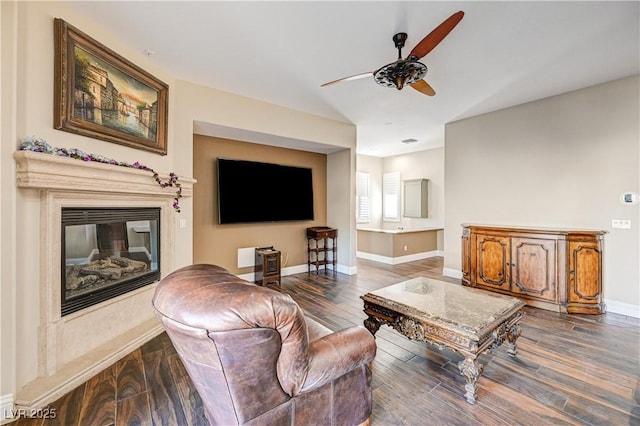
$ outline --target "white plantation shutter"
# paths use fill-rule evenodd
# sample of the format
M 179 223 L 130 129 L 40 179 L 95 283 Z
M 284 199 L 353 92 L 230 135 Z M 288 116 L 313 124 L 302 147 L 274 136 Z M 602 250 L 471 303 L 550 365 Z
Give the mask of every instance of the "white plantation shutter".
M 369 177 L 369 173 L 363 172 L 357 172 L 356 188 L 357 192 L 356 201 L 357 223 L 368 223 L 370 220 L 370 216 Z
M 383 174 L 383 221 L 400 221 L 400 172 L 391 172 Z

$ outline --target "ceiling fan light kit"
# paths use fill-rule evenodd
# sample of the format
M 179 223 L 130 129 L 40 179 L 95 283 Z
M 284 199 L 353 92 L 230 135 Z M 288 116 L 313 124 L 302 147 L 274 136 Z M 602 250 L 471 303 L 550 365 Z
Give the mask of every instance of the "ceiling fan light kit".
M 424 78 L 427 73 L 427 66 L 417 61 L 405 60 L 401 59 L 393 63 L 385 65 L 374 73 L 374 79 L 379 85 L 393 88 L 394 87 L 400 90 L 407 84 L 412 84 Z
M 426 95 L 431 96 L 435 95 L 435 91 L 424 79 L 428 71 L 427 66 L 418 61 L 436 47 L 463 18 L 465 12 L 459 11 L 450 16 L 417 44 L 406 59 L 402 58 L 401 52 L 407 38 L 407 33 L 398 33 L 393 36 L 394 45 L 398 50 L 398 58 L 395 62 L 385 65 L 372 73 L 364 73 L 328 82 L 321 85 L 324 87 L 338 82 L 349 81 L 373 75 L 375 82 L 381 86 L 393 88 L 400 90 L 407 85 Z

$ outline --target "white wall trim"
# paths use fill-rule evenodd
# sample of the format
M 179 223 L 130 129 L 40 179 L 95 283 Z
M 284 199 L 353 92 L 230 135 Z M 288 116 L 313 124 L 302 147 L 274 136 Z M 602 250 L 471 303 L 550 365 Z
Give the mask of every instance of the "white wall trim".
M 304 272 L 307 272 L 307 267 L 306 263 L 301 265 L 297 265 L 286 267 L 281 269 L 281 276 L 286 276 Z M 248 273 L 237 275 L 237 277 L 252 283 L 255 281 L 255 272 Z
M 308 264 L 301 264 L 287 267 L 281 269 L 281 276 L 287 276 L 302 273 L 308 273 Z M 343 273 L 349 275 L 355 275 L 357 272 L 357 267 L 355 266 L 350 267 L 339 264 L 337 266 L 337 272 Z M 237 275 L 237 277 L 250 282 L 255 282 L 255 273 L 253 272 Z M 331 268 L 328 268 L 327 273 L 332 273 Z M 315 267 L 312 266 L 312 272 L 315 273 Z M 324 269 L 320 269 L 320 274 L 324 273 Z
M 640 318 L 640 306 L 626 303 L 609 300 L 605 299 L 605 303 L 608 313 L 614 313 L 624 315 L 636 318 Z
M 352 275 L 356 275 L 357 273 L 357 266 L 349 266 L 338 264 L 337 267 L 337 272 L 343 273 L 351 276 Z
M 640 306 L 632 304 L 626 303 L 610 300 L 605 299 L 605 303 L 608 313 L 613 313 L 632 317 L 636 318 L 640 318 Z M 462 273 L 460 270 L 451 268 L 443 268 L 443 275 L 454 278 L 461 279 L 462 277 Z
M 394 265 L 405 263 L 438 256 L 443 256 L 443 251 L 437 250 L 433 251 L 419 253 L 396 257 L 391 257 L 374 254 L 365 252 L 357 251 L 356 256 L 363 259 L 371 260 L 387 264 Z
M 444 276 L 460 279 L 462 278 L 462 271 L 458 269 L 450 268 L 443 267 L 443 272 L 442 272 Z
M 0 408 L 1 412 L 0 421 L 5 420 L 12 419 L 14 418 L 13 414 L 15 410 L 14 407 L 14 398 L 13 394 L 6 394 L 4 395 L 0 395 Z
M 236 276 L 239 278 L 252 283 L 255 281 L 255 274 L 254 272 L 250 272 L 252 273 L 248 273 L 239 275 Z
M 307 272 L 307 265 L 305 264 L 300 264 L 302 265 L 297 265 L 286 267 L 282 269 L 281 274 L 283 276 L 293 275 L 299 273 Z

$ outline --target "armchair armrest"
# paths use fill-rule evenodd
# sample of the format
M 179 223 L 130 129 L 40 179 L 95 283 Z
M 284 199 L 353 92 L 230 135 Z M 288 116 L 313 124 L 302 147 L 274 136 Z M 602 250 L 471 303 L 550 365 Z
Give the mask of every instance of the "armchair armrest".
M 345 374 L 363 364 L 368 364 L 374 359 L 376 352 L 376 346 L 375 339 L 369 331 L 361 326 L 353 326 L 322 337 L 309 343 L 309 366 L 306 378 L 300 392 L 305 392 L 319 387 Z

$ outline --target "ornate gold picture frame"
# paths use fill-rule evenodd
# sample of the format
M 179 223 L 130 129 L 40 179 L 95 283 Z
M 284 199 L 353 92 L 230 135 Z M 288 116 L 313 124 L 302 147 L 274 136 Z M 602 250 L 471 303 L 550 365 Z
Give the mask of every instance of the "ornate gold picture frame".
M 54 19 L 54 30 L 55 65 L 54 72 L 54 128 L 98 139 L 166 155 L 167 147 L 168 86 L 161 81 L 61 19 Z

